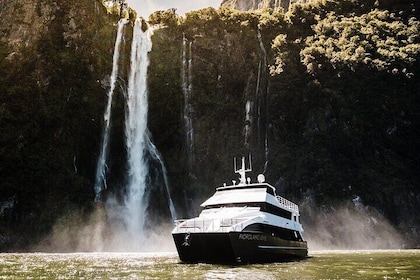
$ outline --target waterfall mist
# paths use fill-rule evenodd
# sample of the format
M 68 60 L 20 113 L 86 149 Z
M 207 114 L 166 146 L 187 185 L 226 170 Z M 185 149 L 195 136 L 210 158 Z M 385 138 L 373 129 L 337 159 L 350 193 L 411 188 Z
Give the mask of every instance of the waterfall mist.
M 383 215 L 374 208 L 366 206 L 358 198 L 349 203 L 344 203 L 336 207 L 317 207 L 309 201 L 306 201 L 300 205 L 302 217 L 302 222 L 305 230 L 304 235 L 308 242 L 308 246 L 311 251 L 316 250 L 359 250 L 382 249 L 400 249 L 405 247 L 402 236 L 398 232 L 395 227 L 391 225 Z

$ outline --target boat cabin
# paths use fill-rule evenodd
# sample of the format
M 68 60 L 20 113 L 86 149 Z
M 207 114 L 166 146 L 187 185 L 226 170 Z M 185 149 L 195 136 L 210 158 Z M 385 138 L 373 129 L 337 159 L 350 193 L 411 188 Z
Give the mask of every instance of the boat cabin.
M 298 221 L 299 213 L 298 206 L 280 196 L 276 196 L 274 187 L 266 183 L 258 183 L 256 184 L 246 184 L 226 186 L 217 188 L 215 194 L 203 203 L 201 205 L 204 209 L 208 209 L 226 207 L 259 207 L 261 212 L 265 212 L 291 220 Z

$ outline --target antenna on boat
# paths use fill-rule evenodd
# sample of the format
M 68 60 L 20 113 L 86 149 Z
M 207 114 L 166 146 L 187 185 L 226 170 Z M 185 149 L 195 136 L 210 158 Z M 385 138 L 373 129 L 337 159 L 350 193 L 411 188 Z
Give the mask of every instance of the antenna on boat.
M 246 179 L 246 172 L 248 172 L 252 171 L 251 155 L 249 155 L 249 160 L 248 158 L 249 165 L 248 163 L 248 168 L 246 167 L 245 158 L 246 157 L 242 157 L 241 162 L 241 168 L 238 169 L 237 166 L 237 158 L 234 158 L 234 165 L 235 173 L 238 173 L 240 176 L 240 180 L 239 184 L 246 184 L 247 180 Z

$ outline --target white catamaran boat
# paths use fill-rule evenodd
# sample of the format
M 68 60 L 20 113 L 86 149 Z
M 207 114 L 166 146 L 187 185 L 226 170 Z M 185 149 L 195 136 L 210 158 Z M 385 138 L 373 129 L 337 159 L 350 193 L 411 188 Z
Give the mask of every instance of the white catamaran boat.
M 274 187 L 265 182 L 264 174 L 257 177 L 258 183 L 251 183 L 250 178 L 246 178 L 246 172 L 252 171 L 250 160 L 248 169 L 243 157 L 241 168 L 237 169 L 235 159 L 235 172 L 240 175 L 239 184 L 232 180 L 232 184 L 217 188 L 213 196 L 200 205 L 204 208 L 199 216 L 191 219 L 176 221 L 176 225 L 172 232 L 176 247 L 181 261 L 189 263 L 256 263 L 275 262 L 307 258 L 307 243 L 302 236 L 303 228 L 299 220 L 299 210 L 297 205 L 282 197 L 276 195 Z

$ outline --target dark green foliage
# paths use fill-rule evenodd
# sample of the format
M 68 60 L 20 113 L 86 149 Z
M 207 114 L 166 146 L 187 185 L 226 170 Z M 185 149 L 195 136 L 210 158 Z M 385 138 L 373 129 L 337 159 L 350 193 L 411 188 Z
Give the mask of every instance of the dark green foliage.
M 110 60 L 112 52 L 114 27 L 112 26 L 114 19 L 105 19 L 105 9 L 94 1 L 82 1 L 75 4 L 62 2 L 59 7 L 51 6 L 51 16 L 49 21 L 45 21 L 39 37 L 34 38 L 25 46 L 16 50 L 2 42 L 0 46 L 0 75 L 0 163 L 0 201 L 4 202 L 11 197 L 15 197 L 14 217 L 2 216 L 0 222 L 2 227 L 0 234 L 11 231 L 16 233 L 11 240 L 0 244 L 0 250 L 9 247 L 29 245 L 50 231 L 53 224 L 72 205 L 79 207 L 88 207 L 93 198 L 92 181 L 100 136 L 104 97 L 104 91 L 99 81 L 110 72 Z M 73 30 L 73 20 L 80 23 L 83 29 Z M 38 8 L 35 16 L 43 18 L 43 10 Z M 98 13 L 90 13 L 91 8 Z
M 154 34 L 149 70 L 149 128 L 168 170 L 171 191 L 178 210 L 185 216 L 192 214 L 200 202 L 214 191 L 215 187 L 236 178 L 232 173 L 232 158 L 252 154 L 254 175 L 265 172 L 267 179 L 275 185 L 279 193 L 297 202 L 306 200 L 324 208 L 359 196 L 364 204 L 374 207 L 398 226 L 402 218 L 413 227 L 418 227 L 420 222 L 414 214 L 419 206 L 419 176 L 417 170 L 420 165 L 419 66 L 419 19 L 415 1 L 394 1 L 322 0 L 303 5 L 293 5 L 287 13 L 271 9 L 249 12 L 210 8 L 188 13 L 185 18 L 178 17 L 174 10 L 155 12 L 149 22 L 162 26 Z M 46 23 L 42 34 L 25 47 L 16 50 L 4 40 L 0 41 L 0 201 L 18 198 L 17 213 L 2 216 L 0 234 L 20 232 L 15 239 L 1 245 L 0 250 L 37 241 L 67 209 L 90 209 L 93 198 L 93 183 L 103 124 L 102 117 L 106 99 L 105 77 L 111 73 L 111 61 L 118 17 L 106 14 L 102 6 L 86 0 L 75 3 L 61 3 Z M 118 90 L 115 94 L 112 125 L 109 184 L 111 191 L 117 192 L 123 182 L 125 150 L 123 145 L 124 95 Z M 184 99 L 181 76 L 183 39 L 192 55 L 192 92 L 189 100 L 194 131 L 194 161 L 191 167 L 188 163 L 184 119 Z M 121 57 L 120 77 L 124 79 L 129 61 L 130 36 L 126 35 Z M 154 198 L 150 207 L 168 209 L 161 190 L 153 190 L 150 195 Z M 245 121 L 245 104 L 249 101 L 253 104 L 251 109 L 252 121 Z M 0 31 L 6 36 L 14 32 L 8 25 Z M 46 10 L 39 4 L 35 11 L 40 18 Z M 250 125 L 251 135 L 245 140 L 244 127 Z
M 292 9 L 287 16 L 291 20 L 290 31 L 278 36 L 274 41 L 273 47 L 276 54 L 275 63 L 271 69 L 277 80 L 291 90 L 287 92 L 278 91 L 284 103 L 279 104 L 282 109 L 281 121 L 274 125 L 283 132 L 280 136 L 285 142 L 280 155 L 292 160 L 284 163 L 286 175 L 293 165 L 293 173 L 289 175 L 297 189 L 312 189 L 318 203 L 327 204 L 334 200 L 360 196 L 364 202 L 377 207 L 397 221 L 394 209 L 398 208 L 395 189 L 405 190 L 397 195 L 407 197 L 419 192 L 418 177 L 416 169 L 419 164 L 419 143 L 416 136 L 419 131 L 419 113 L 413 108 L 419 106 L 419 79 L 416 74 L 419 68 L 420 42 L 418 38 L 420 23 L 411 4 L 395 6 L 393 11 L 383 10 L 376 4 L 359 8 L 356 1 L 322 1 Z M 411 204 L 413 208 L 418 207 L 418 201 Z M 287 84 L 282 83 L 282 78 L 288 80 Z
M 419 115 L 418 111 L 419 103 L 419 21 L 413 2 L 381 1 L 349 1 L 316 1 L 306 5 L 294 5 L 285 16 L 279 11 L 238 12 L 227 9 L 206 9 L 188 14 L 185 20 L 176 26 L 169 25 L 167 32 L 178 37 L 178 47 L 181 52 L 182 29 L 188 41 L 192 42 L 193 62 L 193 94 L 196 164 L 193 171 L 195 180 L 186 180 L 177 174 L 171 185 L 178 192 L 187 190 L 187 196 L 209 195 L 220 181 L 232 178 L 230 158 L 252 152 L 255 159 L 254 169 L 261 173 L 264 161 L 261 141 L 264 137 L 253 122 L 253 138 L 249 147 L 244 146 L 245 104 L 248 99 L 267 105 L 261 109 L 266 118 L 269 151 L 267 176 L 284 194 L 297 200 L 309 199 L 319 205 L 332 205 L 360 197 L 365 204 L 373 206 L 398 225 L 403 211 L 394 211 L 405 198 L 409 203 L 406 208 L 416 209 L 418 202 L 419 180 L 416 169 L 419 164 Z M 266 62 L 272 75 L 260 78 L 260 85 L 265 83 L 260 99 L 255 99 L 258 69 L 262 54 L 257 37 L 258 29 L 262 35 L 262 41 L 267 51 Z M 177 166 L 186 159 L 180 143 L 172 142 L 171 150 L 166 150 L 165 143 L 158 142 L 172 171 L 179 172 Z M 419 224 L 415 217 L 410 217 L 408 223 Z M 182 130 L 183 120 L 179 119 L 178 128 Z M 172 105 L 182 107 L 182 100 Z M 161 134 L 156 126 L 154 135 Z

